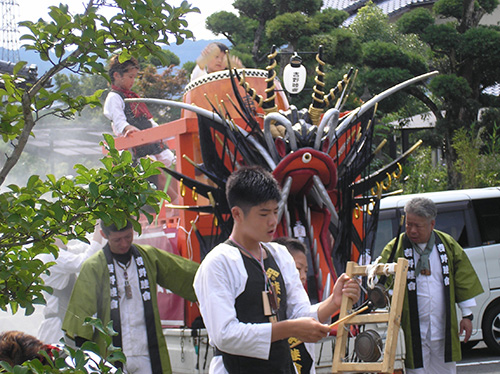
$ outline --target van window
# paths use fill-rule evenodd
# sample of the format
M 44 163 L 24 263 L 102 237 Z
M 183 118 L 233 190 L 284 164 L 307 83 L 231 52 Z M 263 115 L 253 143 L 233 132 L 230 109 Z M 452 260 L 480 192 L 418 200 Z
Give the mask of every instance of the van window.
M 375 260 L 381 253 L 386 244 L 394 238 L 397 232 L 398 228 L 398 221 L 396 211 L 395 209 L 389 209 L 387 210 L 381 210 L 379 214 L 378 219 L 376 235 L 372 250 L 370 252 L 371 257 L 372 255 L 372 260 Z M 368 219 L 372 220 L 374 217 L 369 217 Z
M 435 228 L 448 234 L 452 236 L 463 248 L 470 247 L 468 238 L 466 225 L 465 220 L 465 210 L 458 210 L 442 212 L 439 212 L 439 204 L 438 206 L 438 214 L 436 218 L 436 223 Z
M 494 199 L 487 199 L 473 200 L 473 206 L 477 217 L 482 244 L 485 245 L 500 243 L 500 231 L 499 227 L 500 219 L 500 199 Z

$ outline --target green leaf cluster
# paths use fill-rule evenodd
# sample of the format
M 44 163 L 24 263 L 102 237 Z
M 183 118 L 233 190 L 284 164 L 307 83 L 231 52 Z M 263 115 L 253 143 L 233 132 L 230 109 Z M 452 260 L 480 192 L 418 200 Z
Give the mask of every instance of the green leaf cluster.
M 471 188 L 495 186 L 500 184 L 500 156 L 497 151 L 499 139 L 498 128 L 495 124 L 493 135 L 488 135 L 483 140 L 484 132 L 484 128 L 480 128 L 476 134 L 472 129 L 461 128 L 454 133 L 453 144 L 454 149 L 457 153 L 458 162 L 454 165 L 461 178 L 461 188 Z M 482 151 L 483 147 L 489 148 L 487 153 Z
M 391 187 L 392 191 L 403 189 L 405 194 L 420 193 L 446 190 L 448 180 L 446 167 L 441 163 L 433 162 L 432 151 L 431 147 L 423 147 L 415 151 L 403 166 L 403 172 L 404 178 L 394 180 Z
M 82 165 L 75 165 L 76 176 L 72 179 L 64 177 L 57 179 L 49 174 L 45 180 L 36 175 L 31 176 L 26 186 L 9 185 L 8 190 L 0 195 L 0 231 L 2 235 L 0 241 L 0 307 L 3 311 L 10 305 L 15 314 L 20 306 L 30 315 L 34 310 L 32 305 L 44 303 L 41 291 L 47 290 L 39 276 L 48 269 L 51 264 L 44 264 L 36 258 L 37 254 L 50 252 L 57 257 L 58 249 L 54 244 L 55 238 L 59 238 L 65 243 L 72 238 L 87 242 L 86 234 L 93 231 L 97 220 L 101 219 L 106 224 L 115 223 L 122 227 L 131 216 L 135 231 L 141 233 L 140 216 L 144 216 L 152 223 L 153 217 L 147 207 L 151 206 L 158 213 L 160 200 L 169 198 L 166 194 L 153 188 L 146 179 L 159 173 L 158 167 L 163 164 L 142 158 L 139 164 L 134 166 L 131 155 L 128 151 L 120 152 L 114 148 L 113 138 L 109 135 L 105 135 L 108 154 L 101 160 L 103 167 L 98 169 L 89 169 Z

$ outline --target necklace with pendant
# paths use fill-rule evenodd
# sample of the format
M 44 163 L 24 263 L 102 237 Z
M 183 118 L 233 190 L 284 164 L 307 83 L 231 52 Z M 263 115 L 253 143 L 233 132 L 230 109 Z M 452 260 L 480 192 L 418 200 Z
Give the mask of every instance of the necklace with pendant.
M 131 258 L 125 265 L 121 264 L 118 260 L 117 262 L 118 266 L 124 270 L 124 277 L 125 291 L 125 295 L 127 299 L 132 299 L 132 289 L 129 282 L 127 270 L 131 263 Z

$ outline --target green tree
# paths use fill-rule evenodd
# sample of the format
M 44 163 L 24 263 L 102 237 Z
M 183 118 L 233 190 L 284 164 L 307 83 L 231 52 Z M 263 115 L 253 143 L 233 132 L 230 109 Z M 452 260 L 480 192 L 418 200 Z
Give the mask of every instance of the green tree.
M 363 43 L 376 40 L 388 42 L 392 41 L 393 33 L 393 28 L 388 21 L 388 16 L 384 14 L 382 10 L 371 1 L 369 1 L 366 5 L 358 10 L 357 15 L 353 22 L 348 28 L 357 35 Z
M 383 13 L 381 9 L 370 1 L 367 5 L 360 9 L 356 18 L 349 28 L 361 41 L 362 57 L 362 66 L 359 76 L 363 86 L 374 94 L 380 92 L 405 80 L 428 71 L 427 58 L 429 54 L 429 48 L 414 35 L 401 34 L 394 25 L 389 22 L 388 16 Z M 406 106 L 414 106 L 412 97 L 408 93 L 420 100 L 427 102 L 431 101 L 421 87 L 413 86 L 403 92 L 399 92 L 381 102 L 379 109 L 386 113 L 397 112 Z
M 235 0 L 233 4 L 234 8 L 238 10 L 239 14 L 238 16 L 226 11 L 216 12 L 206 19 L 206 27 L 217 35 L 221 34 L 227 37 L 233 45 L 235 50 L 239 52 L 238 56 L 243 57 L 242 61 L 248 65 L 248 63 L 243 56 L 251 56 L 253 64 L 257 66 L 265 62 L 266 57 L 275 41 L 266 37 L 266 31 L 267 23 L 272 20 L 278 15 L 299 12 L 309 15 L 313 14 L 321 8 L 321 0 L 302 0 L 298 1 L 270 0 Z
M 493 130 L 493 135 L 489 137 L 488 141 L 485 143 L 482 138 L 485 129 L 484 127 L 475 133 L 474 126 L 470 129 L 463 128 L 456 131 L 453 140 L 453 147 L 457 154 L 457 160 L 455 167 L 460 176 L 460 188 L 488 187 L 500 184 L 500 156 L 494 148 L 500 139 L 497 133 L 497 128 Z M 489 148 L 489 152 L 484 153 L 481 149 L 485 146 Z
M 199 10 L 184 2 L 178 7 L 173 7 L 160 0 L 115 0 L 116 14 L 108 19 L 99 13 L 103 2 L 90 0 L 82 14 L 72 14 L 65 4 L 50 7 L 50 21 L 20 22 L 30 31 L 21 38 L 29 42 L 24 48 L 39 52 L 41 59 L 52 62 L 52 67 L 32 85 L 25 88 L 16 86 L 16 74 L 25 63 L 16 64 L 13 76 L 3 75 L 4 87 L 0 89 L 0 132 L 4 143 L 10 143 L 11 147 L 0 170 L 0 186 L 18 161 L 35 126 L 42 118 L 53 115 L 70 118 L 90 105 L 99 105 L 100 90 L 89 96 L 80 95 L 75 97 L 65 92 L 70 82 L 65 83 L 53 90 L 46 88 L 47 83 L 64 68 L 77 73 L 105 74 L 104 61 L 111 53 L 120 53 L 121 58 L 153 56 L 166 63 L 166 55 L 161 46 L 173 38 L 178 43 L 193 35 L 186 27 L 185 14 Z M 93 231 L 97 218 L 123 225 L 127 216 L 132 215 L 135 229 L 140 231 L 139 215 L 144 214 L 151 221 L 152 217 L 145 209 L 145 205 L 152 205 L 158 211 L 158 200 L 168 197 L 162 192 L 153 189 L 145 179 L 159 172 L 157 168 L 161 164 L 143 160 L 134 168 L 130 152 L 119 153 L 114 147 L 113 137 L 106 136 L 108 155 L 102 159 L 103 168 L 89 169 L 82 165 L 75 166 L 77 175 L 72 179 L 64 177 L 58 179 L 50 175 L 45 178 L 35 175 L 30 177 L 26 186 L 8 185 L 6 191 L 0 194 L 1 213 L 0 224 L 0 308 L 4 310 L 9 304 L 15 313 L 22 306 L 29 315 L 33 310 L 33 303 L 43 303 L 41 292 L 45 288 L 38 276 L 49 267 L 34 259 L 37 254 L 45 252 L 57 253 L 58 249 L 54 244 L 55 238 L 85 240 L 85 234 Z
M 478 112 L 480 108 L 499 104 L 482 93 L 484 88 L 500 81 L 500 30 L 495 26 L 484 26 L 479 24 L 483 16 L 492 12 L 498 5 L 498 0 L 473 1 L 469 0 L 440 0 L 435 3 L 433 10 L 435 16 L 446 19 L 445 23 L 437 23 L 429 12 L 421 9 L 403 15 L 398 22 L 399 30 L 404 33 L 416 33 L 431 49 L 433 53 L 431 64 L 440 70 L 441 75 L 434 78 L 429 86 L 439 108 L 437 112 L 444 110 L 446 114 L 437 123 L 437 133 L 442 136 L 444 147 L 444 154 L 448 170 L 449 188 L 457 188 L 461 185 L 460 174 L 455 166 L 457 161 L 457 149 L 454 145 L 455 133 L 462 129 L 469 130 L 478 118 Z M 476 125 L 476 132 L 482 127 Z
M 267 37 L 277 45 L 283 45 L 289 43 L 293 50 L 298 50 L 298 43 L 300 38 L 308 37 L 315 33 L 319 25 L 314 22 L 312 18 L 300 12 L 293 12 L 295 13 L 290 13 L 279 15 L 267 23 L 266 32 Z
M 182 94 L 183 90 L 189 79 L 187 71 L 183 69 L 179 69 L 172 65 L 164 69 L 161 74 L 157 74 L 157 70 L 154 66 L 150 65 L 142 70 L 141 77 L 137 81 L 135 86 L 138 94 L 143 97 L 163 99 L 172 100 L 179 99 Z M 180 108 L 169 108 L 162 105 L 153 105 L 149 104 L 148 106 L 152 113 L 155 119 L 159 123 L 165 123 L 180 118 Z
M 429 192 L 445 190 L 447 185 L 447 178 L 446 167 L 438 162 L 433 162 L 431 147 L 424 147 L 415 151 L 403 166 L 403 179 L 398 179 L 393 181 L 391 188 L 394 191 L 399 189 L 403 189 L 404 193 L 407 194 Z

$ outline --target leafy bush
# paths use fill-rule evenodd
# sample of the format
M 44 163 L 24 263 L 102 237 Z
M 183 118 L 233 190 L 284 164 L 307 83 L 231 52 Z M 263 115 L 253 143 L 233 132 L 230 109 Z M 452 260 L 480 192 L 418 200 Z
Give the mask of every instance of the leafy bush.
M 415 152 L 407 161 L 403 167 L 403 175 L 404 177 L 393 182 L 392 188 L 395 190 L 402 189 L 404 194 L 420 193 L 427 192 L 439 191 L 447 189 L 447 171 L 445 166 L 439 163 L 434 164 L 432 160 L 432 151 L 430 147 L 417 149 Z
M 44 264 L 35 258 L 38 254 L 51 252 L 57 258 L 58 248 L 54 243 L 55 238 L 59 238 L 65 243 L 72 238 L 87 242 L 85 234 L 94 230 L 96 220 L 101 219 L 107 224 L 114 222 L 123 226 L 128 216 L 136 217 L 133 223 L 135 231 L 141 232 L 141 226 L 138 221 L 141 214 L 145 215 L 151 223 L 153 217 L 146 209 L 147 204 L 159 211 L 159 200 L 168 198 L 166 194 L 153 188 L 146 179 L 159 173 L 160 162 L 153 162 L 149 159 L 141 159 L 139 164 L 134 167 L 130 151 L 120 152 L 114 148 L 114 139 L 109 135 L 105 135 L 108 154 L 100 160 L 104 167 L 97 169 L 89 169 L 80 164 L 75 166 L 76 176 L 72 178 L 63 177 L 57 180 L 53 175 L 48 175 L 46 181 L 37 175 L 30 176 L 26 186 L 8 185 L 8 190 L 0 195 L 0 231 L 2 235 L 0 242 L 0 309 L 5 310 L 9 304 L 15 314 L 19 307 L 25 308 L 27 316 L 34 311 L 33 304 L 43 304 L 42 291 L 47 290 L 39 276 L 49 268 L 50 264 Z

